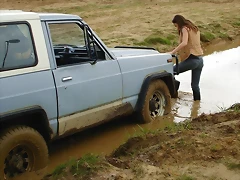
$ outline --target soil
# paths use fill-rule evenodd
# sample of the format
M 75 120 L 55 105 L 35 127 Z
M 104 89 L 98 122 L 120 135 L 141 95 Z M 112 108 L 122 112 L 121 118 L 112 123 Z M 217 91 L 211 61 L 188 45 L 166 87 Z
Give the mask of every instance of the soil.
M 170 125 L 163 129 L 159 129 L 155 131 L 145 132 L 138 136 L 131 138 L 108 156 L 105 156 L 101 168 L 85 177 L 74 177 L 71 172 L 66 171 L 64 178 L 54 178 L 50 175 L 44 179 L 72 179 L 117 180 L 149 180 L 161 179 L 168 180 L 218 180 L 222 179 L 233 180 L 240 180 L 240 174 L 240 105 L 236 104 L 223 112 L 212 114 L 202 114 L 193 120 L 182 123 Z

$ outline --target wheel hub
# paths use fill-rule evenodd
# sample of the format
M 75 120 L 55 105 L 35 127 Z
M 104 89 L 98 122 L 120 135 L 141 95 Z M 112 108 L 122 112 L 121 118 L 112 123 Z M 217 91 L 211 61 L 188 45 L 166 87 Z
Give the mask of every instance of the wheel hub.
M 10 156 L 9 165 L 11 167 L 16 167 L 17 169 L 21 169 L 19 168 L 23 166 L 23 156 L 22 158 L 20 154 L 16 154 L 14 155 L 11 157 Z
M 5 165 L 4 172 L 7 177 L 13 177 L 18 174 L 20 174 L 26 171 L 29 165 L 29 155 L 27 151 L 23 148 L 18 146 L 19 147 L 16 147 L 12 150 L 9 153 L 5 160 Z
M 162 95 L 161 91 L 156 91 L 151 98 L 149 102 L 149 108 L 150 114 L 152 118 L 155 118 L 164 114 L 165 108 L 165 98 L 163 94 Z
M 156 110 L 158 107 L 159 106 L 157 101 L 153 99 L 151 100 L 150 101 L 149 108 L 151 112 Z

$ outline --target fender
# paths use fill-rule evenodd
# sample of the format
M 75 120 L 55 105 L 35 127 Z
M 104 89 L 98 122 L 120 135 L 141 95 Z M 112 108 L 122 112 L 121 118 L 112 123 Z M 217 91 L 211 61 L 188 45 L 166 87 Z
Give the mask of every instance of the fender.
M 50 137 L 53 132 L 50 126 L 46 112 L 39 106 L 30 106 L 32 107 L 28 107 L 21 109 L 19 109 L 15 111 L 11 111 L 6 113 L 0 114 L 0 128 L 4 128 L 4 126 L 7 126 L 8 127 L 12 125 L 28 125 L 34 128 L 39 131 L 39 133 L 43 135 L 46 140 L 50 140 Z M 26 117 L 34 117 L 33 119 L 29 119 Z
M 178 89 L 179 85 L 172 74 L 167 72 L 163 72 L 159 73 L 155 73 L 150 75 L 146 77 L 143 83 L 140 91 L 139 96 L 137 103 L 136 110 L 137 111 L 142 108 L 142 107 L 144 103 L 146 94 L 149 86 L 152 81 L 158 79 L 163 80 L 165 82 L 169 89 L 170 93 L 171 96 L 175 96 L 174 95 Z

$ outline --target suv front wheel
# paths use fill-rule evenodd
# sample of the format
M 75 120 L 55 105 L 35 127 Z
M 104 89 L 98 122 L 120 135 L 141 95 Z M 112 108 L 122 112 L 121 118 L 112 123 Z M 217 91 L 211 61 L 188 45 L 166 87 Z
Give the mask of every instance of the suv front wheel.
M 161 80 L 156 80 L 152 82 L 151 82 L 146 93 L 144 103 L 138 114 L 139 116 L 139 120 L 144 123 L 148 123 L 156 119 L 161 116 L 165 115 L 171 112 L 171 98 L 169 90 L 166 84 Z

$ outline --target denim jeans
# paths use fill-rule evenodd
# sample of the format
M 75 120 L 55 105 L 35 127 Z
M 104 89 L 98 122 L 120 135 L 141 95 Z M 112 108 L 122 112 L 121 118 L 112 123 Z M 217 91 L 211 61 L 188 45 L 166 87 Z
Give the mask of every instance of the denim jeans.
M 203 62 L 203 58 L 201 56 L 197 56 L 191 55 L 184 61 L 179 63 L 179 73 L 181 73 L 185 72 L 189 70 L 192 70 L 191 87 L 193 92 L 193 96 L 194 100 L 201 100 L 200 90 L 199 86 L 200 78 L 203 66 L 204 66 Z M 176 72 L 176 64 L 174 67 L 174 72 Z

